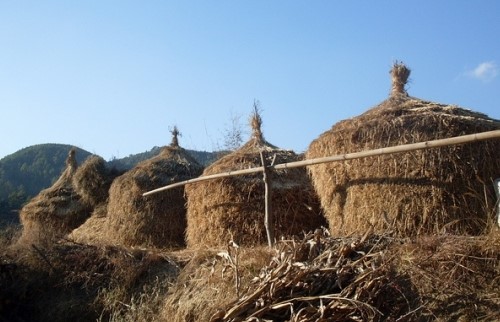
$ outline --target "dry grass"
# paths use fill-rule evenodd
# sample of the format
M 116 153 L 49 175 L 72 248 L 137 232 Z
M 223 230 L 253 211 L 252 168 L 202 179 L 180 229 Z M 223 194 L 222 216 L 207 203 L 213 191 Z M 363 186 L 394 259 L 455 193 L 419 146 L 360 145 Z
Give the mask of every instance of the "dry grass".
M 330 238 L 326 231 L 319 230 L 300 240 L 281 241 L 278 246 L 278 252 L 269 265 L 263 268 L 247 292 L 238 300 L 212 316 L 211 321 L 349 321 L 379 321 L 404 316 L 413 317 L 418 306 L 418 298 L 414 290 L 403 277 L 396 275 L 390 262 L 384 261 L 384 251 L 394 241 L 386 237 L 374 236 L 362 238 Z
M 238 254 L 231 248 L 224 252 L 208 251 L 197 251 L 190 254 L 188 263 L 167 295 L 162 315 L 164 321 L 492 321 L 500 318 L 500 300 L 498 296 L 500 288 L 500 239 L 498 233 L 480 237 L 441 235 L 437 236 L 422 236 L 414 240 L 404 239 L 383 235 L 373 235 L 369 233 L 362 237 L 331 237 L 326 230 L 319 230 L 301 239 L 280 241 L 275 251 L 245 248 Z
M 408 275 L 419 295 L 422 308 L 422 317 L 426 317 L 430 320 L 447 321 L 496 321 L 500 320 L 500 250 L 500 234 L 497 233 L 479 237 L 461 236 L 423 236 L 410 243 L 406 243 L 396 249 L 397 258 L 396 262 L 398 273 Z
M 166 291 L 179 272 L 179 267 L 176 262 L 164 254 L 147 251 L 129 250 L 122 248 L 85 245 L 61 241 L 47 246 L 15 247 L 0 250 L 0 321 L 97 321 L 131 321 L 146 320 L 153 321 L 152 317 L 157 317 L 161 306 L 159 302 L 163 301 Z
M 85 161 L 76 171 L 72 179 L 72 183 L 76 192 L 81 196 L 82 201 L 94 208 L 106 202 L 108 198 L 108 192 L 113 179 L 119 174 L 114 170 L 107 168 L 106 163 L 103 158 L 94 155 L 89 157 Z
M 331 237 L 327 230 L 319 230 L 304 237 L 279 241 L 275 250 L 262 247 L 240 248 L 233 244 L 219 249 L 182 250 L 173 252 L 162 252 L 80 244 L 63 241 L 48 246 L 14 247 L 0 252 L 0 319 L 11 321 L 31 320 L 44 321 L 264 321 L 492 321 L 500 319 L 500 233 L 498 229 L 486 235 L 473 237 L 453 235 L 423 236 L 413 239 L 367 233 L 362 237 Z
M 210 246 L 221 246 L 232 240 L 243 246 L 257 245 L 266 243 L 266 234 L 264 226 L 264 185 L 261 172 L 257 174 L 232 177 L 207 181 L 188 185 L 186 191 L 188 202 L 188 213 L 187 242 L 189 247 Z M 298 235 L 327 224 L 320 211 L 319 202 L 303 167 L 276 171 L 272 175 L 272 210 L 274 214 L 276 237 Z M 203 176 L 225 172 L 261 166 L 260 151 L 264 152 L 269 164 L 274 158 L 275 164 L 296 161 L 300 158 L 294 152 L 279 149 L 265 141 L 259 128 L 253 128 L 253 134 L 251 140 L 234 152 L 221 158 L 203 171 Z M 260 117 L 256 112 L 251 122 L 255 126 L 260 126 L 261 122 Z
M 391 230 L 401 236 L 412 236 L 422 234 L 439 234 L 444 232 L 462 234 L 481 234 L 494 213 L 495 196 L 492 183 L 494 179 L 500 177 L 500 140 L 492 140 L 462 145 L 317 165 L 308 168 L 333 234 L 338 235 L 361 234 L 372 227 L 377 233 Z M 500 129 L 500 122 L 489 118 L 485 115 L 454 106 L 429 102 L 403 95 L 394 94 L 386 101 L 357 117 L 339 122 L 311 143 L 306 155 L 308 159 L 419 142 Z
M 107 203 L 103 203 L 96 207 L 89 218 L 80 226 L 73 230 L 67 237 L 70 240 L 80 243 L 95 245 L 111 245 L 116 244 L 114 240 L 110 237 L 108 232 L 106 228 L 107 220 Z
M 187 262 L 175 284 L 169 289 L 161 314 L 164 321 L 180 322 L 185 321 L 209 321 L 212 315 L 216 314 L 224 307 L 239 298 L 239 293 L 245 291 L 262 266 L 269 262 L 273 253 L 266 248 L 259 247 L 253 248 L 236 248 L 229 245 L 226 249 L 216 250 L 190 250 L 180 253 Z
M 11 245 L 16 243 L 22 232 L 22 230 L 20 226 L 15 224 L 9 224 L 5 225 L 1 225 L 0 228 L 0 252 L 5 249 L 6 249 Z

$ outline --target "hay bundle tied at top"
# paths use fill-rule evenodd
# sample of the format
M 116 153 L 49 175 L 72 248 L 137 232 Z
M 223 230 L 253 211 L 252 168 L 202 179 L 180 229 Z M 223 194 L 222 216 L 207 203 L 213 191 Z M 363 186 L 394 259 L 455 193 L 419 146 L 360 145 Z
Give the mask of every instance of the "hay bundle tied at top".
M 353 233 L 364 233 L 367 229 L 374 228 L 376 232 L 389 230 L 403 236 L 431 233 L 451 232 L 456 233 L 480 234 L 493 217 L 495 198 L 492 184 L 494 179 L 500 177 L 500 139 L 453 146 L 315 165 L 308 168 L 333 234 L 345 235 Z M 396 63 L 393 69 L 393 88 L 391 96 L 385 101 L 361 115 L 338 123 L 311 143 L 306 154 L 308 159 L 433 140 L 500 129 L 500 122 L 485 115 L 452 105 L 445 105 L 410 97 L 403 88 L 410 71 L 402 64 Z
M 187 242 L 189 247 L 212 246 L 220 246 L 225 245 L 231 240 L 244 246 L 266 244 L 266 235 L 264 223 L 265 202 L 264 197 L 264 185 L 261 172 L 242 176 L 229 177 L 222 179 L 217 179 L 186 185 L 186 191 L 188 202 L 188 213 Z M 276 237 L 300 234 L 305 231 L 309 231 L 324 225 L 325 221 L 319 209 L 319 203 L 304 169 L 295 168 L 275 171 L 271 174 L 272 206 Z M 299 157 L 291 151 L 281 150 L 265 141 L 260 128 L 261 119 L 256 109 L 252 118 L 253 136 L 249 141 L 239 149 L 225 156 L 214 163 L 203 172 L 203 176 L 261 166 L 260 151 L 264 152 L 266 156 L 268 165 L 273 158 L 275 164 L 297 161 Z
M 184 235 L 186 227 L 186 215 L 184 189 L 180 187 L 144 197 L 142 194 L 151 190 L 177 182 L 193 178 L 199 176 L 203 170 L 202 166 L 182 148 L 178 146 L 177 139 L 178 131 L 174 129 L 174 138 L 171 145 L 163 148 L 159 155 L 139 163 L 136 167 L 114 180 L 111 186 L 108 206 L 107 210 L 106 231 L 111 239 L 120 244 L 131 246 L 148 246 L 161 247 L 180 246 L 184 245 Z
M 80 225 L 90 216 L 91 208 L 87 203 L 83 202 L 81 197 L 77 192 L 73 184 L 73 178 L 78 167 L 75 157 L 76 149 L 71 149 L 66 160 L 66 167 L 60 177 L 51 187 L 41 191 L 39 194 L 23 207 L 20 213 L 20 219 L 23 226 L 23 231 L 19 241 L 22 243 L 35 243 L 63 236 Z

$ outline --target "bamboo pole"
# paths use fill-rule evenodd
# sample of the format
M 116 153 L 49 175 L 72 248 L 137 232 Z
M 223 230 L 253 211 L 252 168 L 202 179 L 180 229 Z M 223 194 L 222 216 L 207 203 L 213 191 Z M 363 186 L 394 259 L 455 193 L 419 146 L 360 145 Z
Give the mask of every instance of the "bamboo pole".
M 376 156 L 406 152 L 461 144 L 491 139 L 500 138 L 500 130 L 495 130 L 486 132 L 479 133 L 449 138 L 423 142 L 376 149 L 339 155 L 306 160 L 287 163 L 269 166 L 274 169 L 284 169 L 300 167 L 324 163 L 356 159 L 366 157 Z M 149 191 L 142 195 L 145 196 L 166 190 L 192 183 L 221 178 L 254 173 L 258 172 L 262 172 L 264 167 L 259 167 L 241 170 L 231 171 L 223 173 L 200 177 L 176 183 Z
M 260 167 L 252 168 L 240 170 L 231 171 L 223 173 L 216 174 L 190 179 L 183 181 L 175 183 L 162 187 L 143 193 L 143 196 L 151 195 L 152 194 L 166 190 L 182 186 L 193 183 L 222 178 L 235 176 L 255 173 L 264 171 L 262 166 Z
M 422 142 L 377 149 L 358 152 L 332 156 L 287 163 L 276 165 L 274 169 L 283 169 L 300 167 L 338 161 L 349 160 L 367 157 L 376 156 L 421 150 L 432 148 L 462 144 L 496 138 L 500 138 L 500 130 L 494 130 L 496 131 L 491 131 L 474 134 L 455 137 Z

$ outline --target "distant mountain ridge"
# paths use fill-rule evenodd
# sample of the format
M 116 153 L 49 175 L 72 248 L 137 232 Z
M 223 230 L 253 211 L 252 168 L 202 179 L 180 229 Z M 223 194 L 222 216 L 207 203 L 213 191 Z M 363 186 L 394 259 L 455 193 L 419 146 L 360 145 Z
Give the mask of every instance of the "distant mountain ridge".
M 78 164 L 83 163 L 92 153 L 74 146 L 63 144 L 46 143 L 31 146 L 22 149 L 1 159 L 0 160 L 0 222 L 18 222 L 17 210 L 21 208 L 23 204 L 35 196 L 42 190 L 51 186 L 60 175 L 65 167 L 65 161 L 71 148 L 76 148 L 76 157 Z M 108 166 L 113 167 L 119 170 L 128 170 L 134 167 L 137 163 L 150 158 L 160 153 L 162 147 L 154 147 L 149 151 L 143 152 L 119 159 L 115 159 L 108 161 Z M 215 152 L 196 151 L 192 150 L 185 150 L 189 153 L 201 164 L 206 166 L 216 160 L 219 154 Z
M 157 155 L 161 152 L 162 147 L 155 146 L 151 150 L 144 152 L 131 155 L 127 157 L 122 158 L 118 159 L 113 159 L 108 161 L 108 165 L 112 167 L 113 166 L 120 170 L 127 170 L 132 168 L 138 163 L 153 157 Z M 220 152 L 213 152 L 199 151 L 186 149 L 187 152 L 199 163 L 204 166 L 206 166 L 210 164 L 218 158 Z

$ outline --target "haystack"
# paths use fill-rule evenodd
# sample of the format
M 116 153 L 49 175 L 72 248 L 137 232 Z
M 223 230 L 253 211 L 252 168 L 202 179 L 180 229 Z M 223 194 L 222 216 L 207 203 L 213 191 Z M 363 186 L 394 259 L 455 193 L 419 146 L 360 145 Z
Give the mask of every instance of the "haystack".
M 56 182 L 49 188 L 42 191 L 21 209 L 20 216 L 21 222 L 23 226 L 23 231 L 19 241 L 22 243 L 36 243 L 63 236 L 80 225 L 90 216 L 91 208 L 87 203 L 83 202 L 82 198 L 77 192 L 73 184 L 73 179 L 78 167 L 75 157 L 75 149 L 71 149 L 66 160 L 66 168 Z
M 266 243 L 266 234 L 264 224 L 265 203 L 264 198 L 264 185 L 261 173 L 223 178 L 191 184 L 186 187 L 186 191 L 188 202 L 188 214 L 187 242 L 189 247 L 212 246 L 222 246 L 233 240 L 240 245 L 256 245 Z M 276 171 L 272 173 L 272 197 L 271 202 L 275 220 L 275 238 L 300 234 L 305 231 L 313 230 L 327 223 L 321 213 L 318 199 L 304 169 L 295 168 Z M 294 152 L 280 149 L 265 141 L 261 131 L 261 119 L 256 109 L 251 119 L 253 134 L 250 140 L 239 149 L 221 158 L 203 171 L 203 176 L 261 166 L 260 151 L 264 152 L 269 164 L 273 158 L 276 164 L 297 161 L 299 158 Z
M 111 239 L 120 244 L 131 246 L 148 246 L 161 247 L 180 246 L 184 245 L 184 235 L 186 227 L 186 213 L 184 191 L 182 187 L 143 197 L 143 193 L 160 187 L 199 176 L 203 170 L 202 166 L 182 148 L 178 144 L 177 137 L 179 133 L 175 127 L 173 131 L 173 139 L 171 145 L 163 148 L 159 155 L 139 163 L 136 167 L 114 180 L 111 186 L 107 214 L 106 226 L 104 230 Z
M 109 197 L 109 191 L 112 181 L 120 174 L 114 168 L 110 169 L 106 166 L 106 162 L 101 157 L 95 156 L 91 156 L 78 168 L 73 178 L 72 182 L 75 189 L 81 197 L 83 202 L 90 206 L 93 210 L 90 217 L 81 225 L 72 231 L 67 237 L 79 243 L 98 244 L 102 243 L 107 244 L 107 235 L 105 231 L 106 214 Z
M 494 179 L 500 177 L 500 139 L 461 145 L 310 166 L 309 170 L 333 234 L 346 235 L 353 233 L 362 233 L 371 228 L 377 232 L 392 231 L 397 235 L 408 236 L 430 233 L 455 233 L 480 234 L 494 215 L 495 196 L 492 183 Z M 453 105 L 438 104 L 409 96 L 403 88 L 411 71 L 402 63 L 396 63 L 392 69 L 393 85 L 391 97 L 361 115 L 338 123 L 311 143 L 305 155 L 308 159 L 433 140 L 500 129 L 500 121 L 492 119 L 485 115 Z
M 83 201 L 94 208 L 101 204 L 106 202 L 108 198 L 108 191 L 113 180 L 119 173 L 114 169 L 109 169 L 106 165 L 105 160 L 101 157 L 94 155 L 86 159 L 84 163 L 80 166 L 79 166 L 72 179 L 73 185 L 77 193 L 81 196 Z

